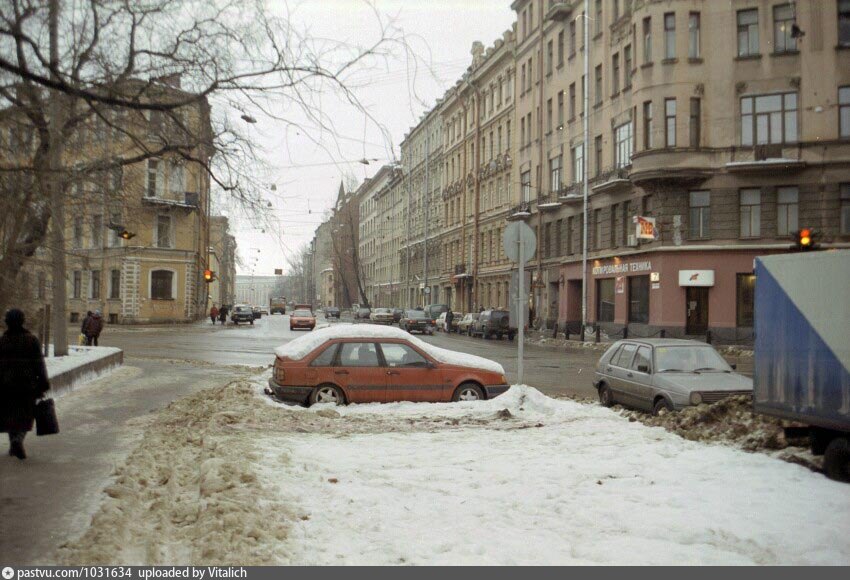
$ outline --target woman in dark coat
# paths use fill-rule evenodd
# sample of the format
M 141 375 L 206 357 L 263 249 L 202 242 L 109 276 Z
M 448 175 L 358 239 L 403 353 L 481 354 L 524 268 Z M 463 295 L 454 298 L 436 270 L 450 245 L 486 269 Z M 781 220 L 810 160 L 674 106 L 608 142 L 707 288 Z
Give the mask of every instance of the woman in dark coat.
M 33 426 L 36 401 L 50 388 L 44 359 L 38 339 L 23 327 L 24 321 L 24 313 L 17 309 L 10 309 L 5 316 L 6 330 L 0 339 L 0 432 L 8 432 L 10 444 L 9 454 L 22 459 L 26 458 L 23 443 L 26 434 Z

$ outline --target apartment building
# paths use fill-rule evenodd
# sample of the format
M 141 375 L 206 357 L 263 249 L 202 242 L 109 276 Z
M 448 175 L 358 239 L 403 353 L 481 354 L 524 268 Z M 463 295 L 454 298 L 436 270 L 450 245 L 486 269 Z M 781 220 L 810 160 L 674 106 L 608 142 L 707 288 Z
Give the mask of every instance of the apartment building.
M 398 264 L 398 251 L 404 239 L 404 230 L 401 226 L 401 203 L 397 195 L 392 194 L 392 183 L 396 176 L 396 171 L 392 166 L 386 165 L 381 167 L 374 176 L 364 181 L 358 189 L 358 197 L 360 201 L 359 250 L 363 280 L 370 306 L 395 306 L 402 293 L 401 277 L 403 273 Z
M 485 307 L 505 307 L 507 302 L 511 266 L 504 255 L 501 240 L 506 218 L 513 201 L 512 172 L 514 156 L 512 146 L 515 129 L 514 90 L 515 80 L 514 45 L 515 31 L 510 29 L 488 49 L 480 41 L 473 44 L 471 65 L 465 74 L 444 96 L 440 110 L 443 125 L 442 170 L 442 255 L 443 272 L 440 279 L 443 299 L 457 310 L 469 311 Z
M 236 258 L 237 245 L 235 238 L 230 232 L 228 218 L 224 216 L 211 216 L 210 221 L 210 260 L 209 267 L 215 274 L 215 280 L 208 285 L 208 307 L 213 305 L 230 304 L 234 303 L 235 295 Z
M 334 287 L 334 262 L 330 223 L 326 221 L 319 225 L 310 246 L 314 256 L 310 262 L 312 269 L 312 287 L 315 293 L 316 304 L 322 306 L 336 306 Z
M 521 186 L 515 201 L 530 212 L 529 224 L 538 230 L 538 252 L 530 268 L 537 312 L 544 321 L 577 331 L 582 315 L 582 179 L 585 168 L 589 174 L 587 319 L 614 333 L 628 326 L 631 335 L 704 335 L 708 331 L 729 339 L 752 337 L 754 257 L 789 250 L 796 229 L 813 227 L 823 247 L 850 247 L 850 4 L 844 0 L 800 1 L 737 0 L 733 3 L 698 0 L 591 0 L 587 16 L 584 1 L 515 0 L 511 7 L 517 12 L 516 115 L 521 127 L 515 164 Z M 590 136 L 585 148 L 582 125 L 587 114 Z M 584 50 L 589 50 L 589 74 L 584 73 Z M 585 111 L 582 95 L 586 85 L 590 104 Z M 589 39 L 583 33 L 586 15 L 590 30 Z

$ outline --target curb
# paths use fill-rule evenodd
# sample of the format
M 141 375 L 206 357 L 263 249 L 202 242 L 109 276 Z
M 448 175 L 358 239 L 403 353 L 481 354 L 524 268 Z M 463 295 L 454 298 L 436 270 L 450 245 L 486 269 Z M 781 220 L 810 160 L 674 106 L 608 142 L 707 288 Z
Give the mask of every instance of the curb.
M 51 388 L 48 392 L 48 396 L 59 396 L 74 390 L 80 384 L 97 378 L 123 365 L 123 360 L 124 352 L 122 350 L 66 371 L 54 375 L 49 378 Z

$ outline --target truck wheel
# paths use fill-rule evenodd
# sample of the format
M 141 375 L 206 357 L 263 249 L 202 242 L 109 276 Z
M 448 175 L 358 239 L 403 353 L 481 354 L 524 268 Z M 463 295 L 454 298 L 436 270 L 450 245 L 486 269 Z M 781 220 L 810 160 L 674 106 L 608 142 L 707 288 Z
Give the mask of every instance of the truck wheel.
M 842 482 L 850 483 L 850 439 L 843 437 L 836 437 L 829 443 L 824 454 L 824 470 L 826 475 L 831 479 Z

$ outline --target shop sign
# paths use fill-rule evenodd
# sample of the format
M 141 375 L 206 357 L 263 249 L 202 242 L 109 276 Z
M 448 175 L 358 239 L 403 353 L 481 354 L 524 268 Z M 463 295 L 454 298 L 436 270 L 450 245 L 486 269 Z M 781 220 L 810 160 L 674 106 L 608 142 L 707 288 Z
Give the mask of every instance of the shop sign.
M 679 270 L 679 283 L 680 287 L 710 287 L 714 286 L 714 270 Z
M 621 276 L 616 278 L 616 293 L 619 294 L 624 294 L 625 292 L 625 277 Z
M 599 266 L 595 266 L 592 270 L 592 274 L 595 276 L 605 275 L 634 273 L 652 271 L 651 261 L 646 261 L 644 262 L 620 263 Z
M 656 226 L 656 219 L 652 217 L 634 216 L 634 222 L 636 225 L 636 238 L 639 240 L 658 240 L 658 232 Z
M 657 290 L 661 288 L 661 284 L 659 283 L 652 283 L 651 287 L 653 291 L 654 290 Z

